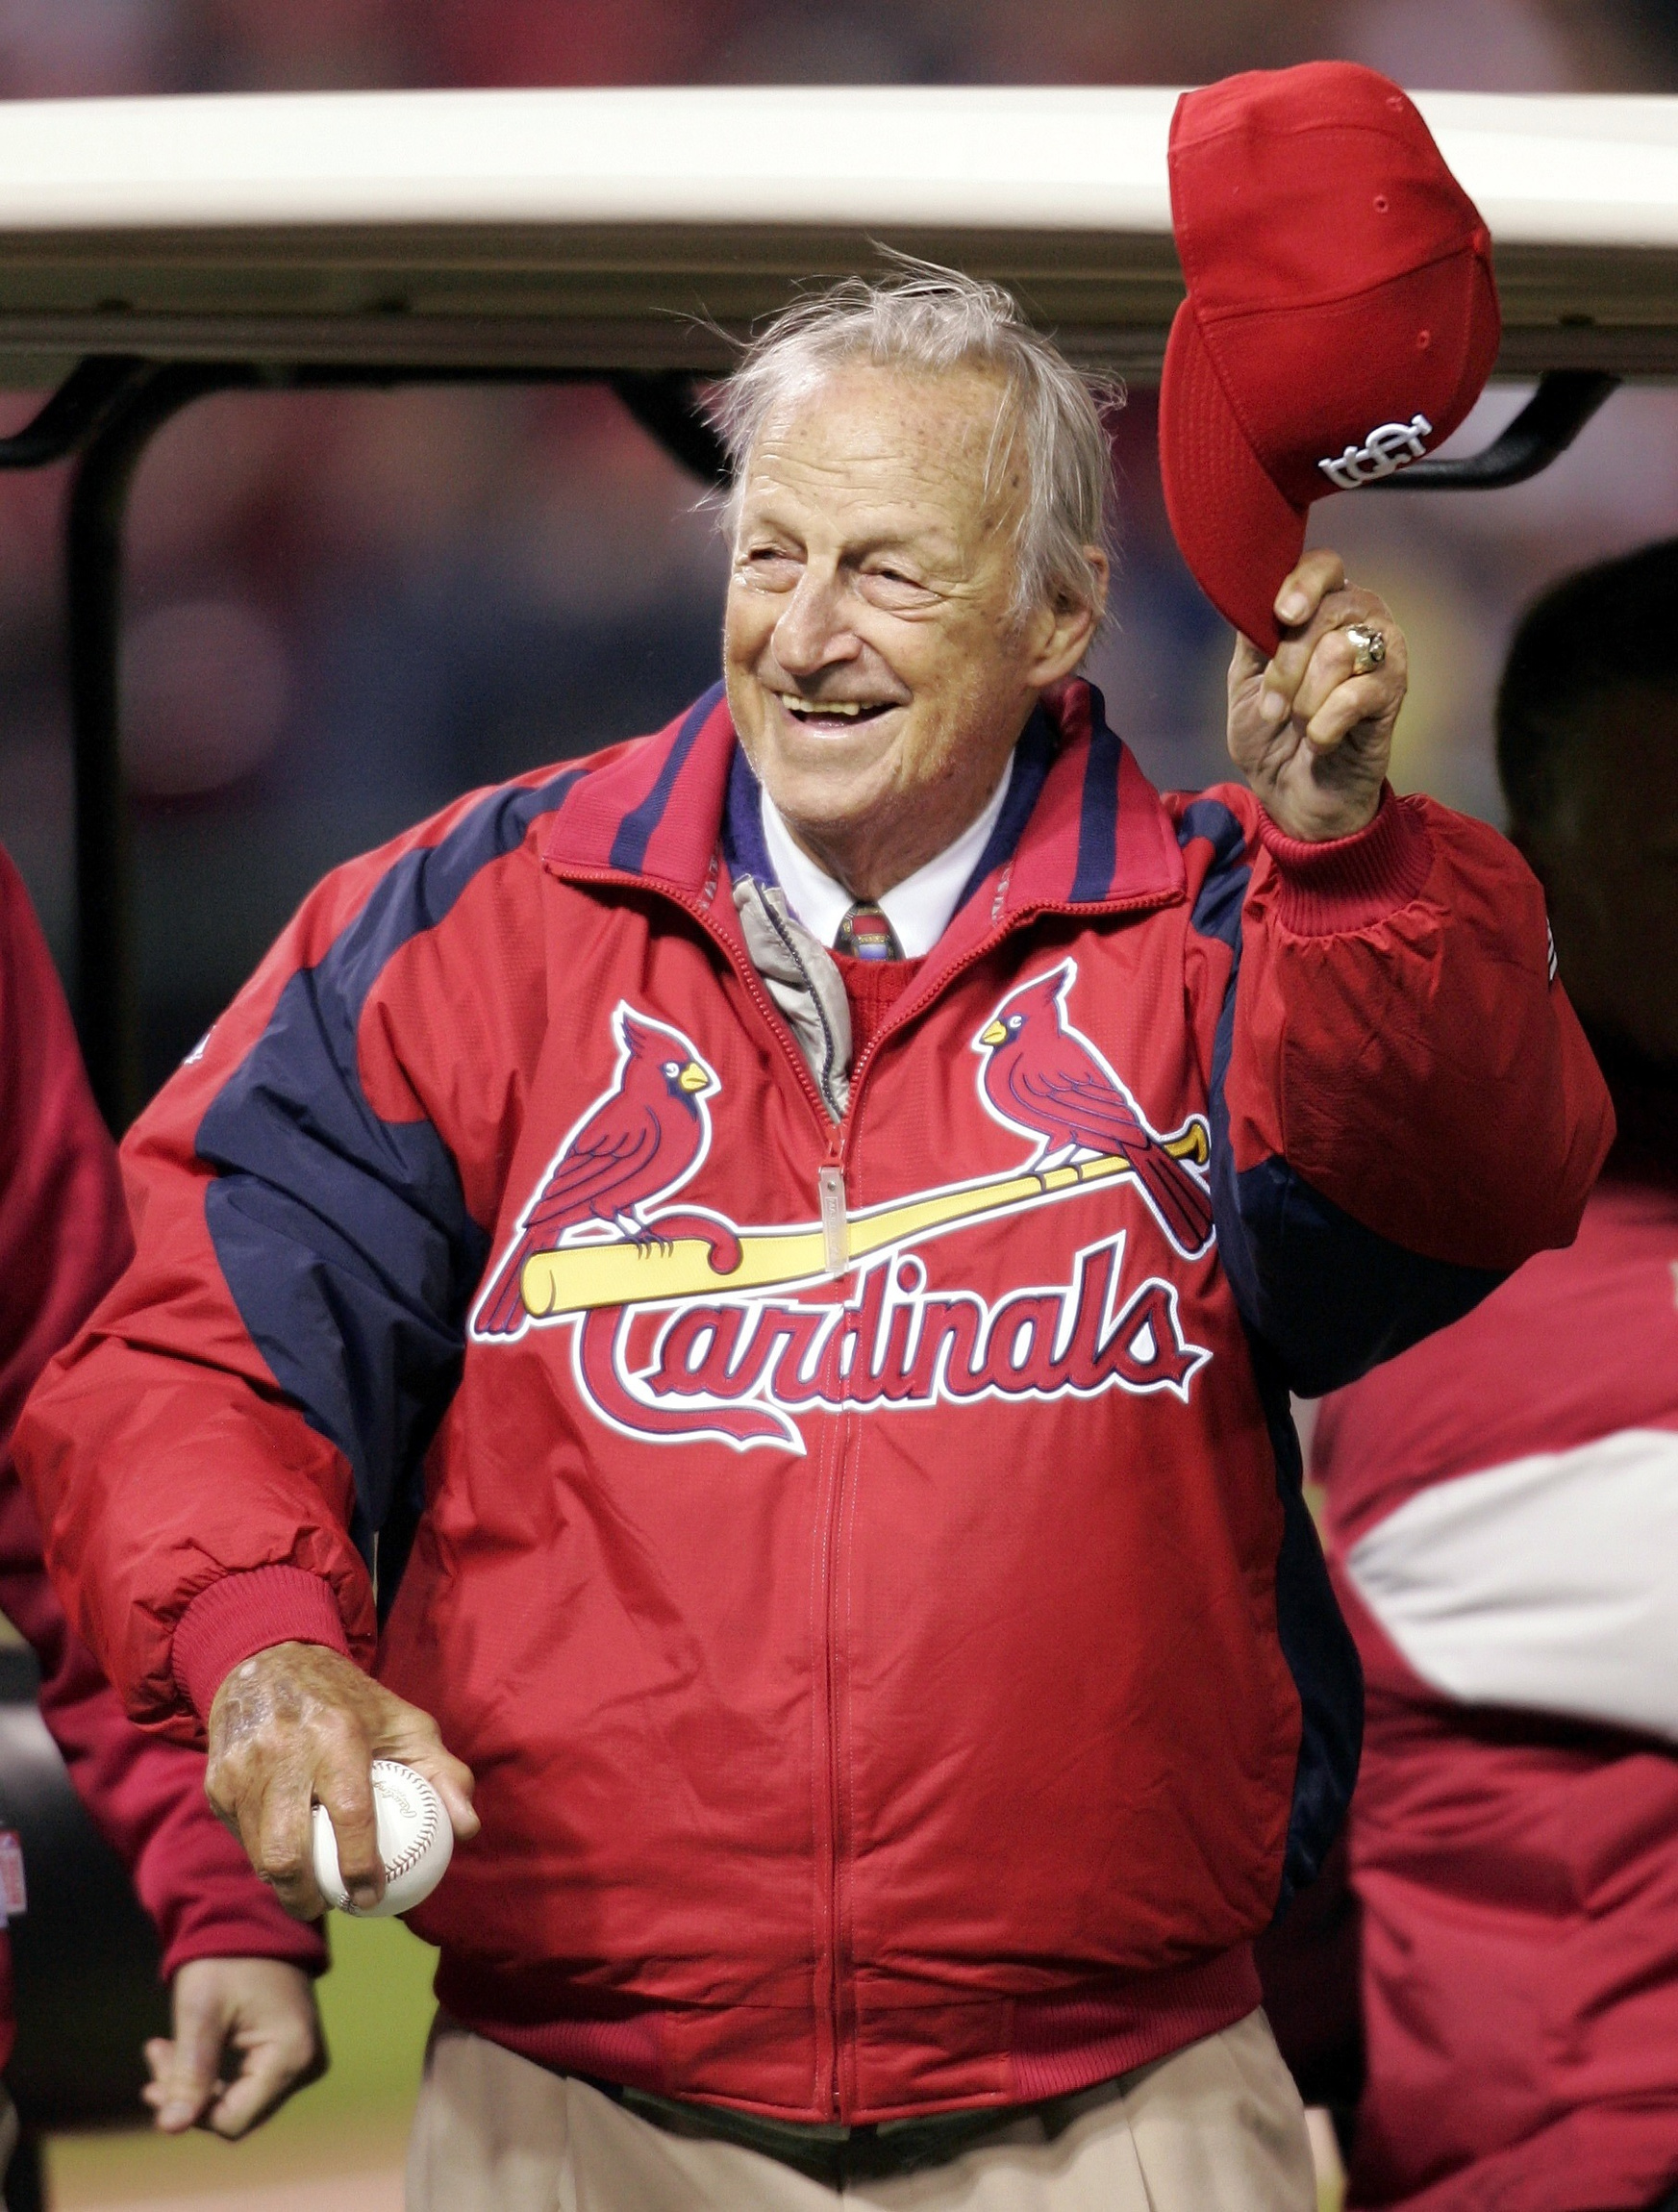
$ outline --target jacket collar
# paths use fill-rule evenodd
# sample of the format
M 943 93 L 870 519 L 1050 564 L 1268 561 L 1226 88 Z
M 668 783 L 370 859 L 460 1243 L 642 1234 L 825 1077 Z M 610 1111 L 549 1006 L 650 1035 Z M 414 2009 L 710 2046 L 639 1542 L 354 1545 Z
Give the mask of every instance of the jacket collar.
M 1170 820 L 1131 753 L 1108 726 L 1099 691 L 1076 678 L 1045 696 L 1023 738 L 1011 796 L 950 929 L 965 938 L 1032 911 L 1127 908 L 1164 904 L 1184 895 L 1185 868 Z M 569 787 L 552 820 L 542 856 L 558 872 L 638 880 L 691 900 L 714 887 L 739 745 L 720 683 L 661 733 L 607 751 Z

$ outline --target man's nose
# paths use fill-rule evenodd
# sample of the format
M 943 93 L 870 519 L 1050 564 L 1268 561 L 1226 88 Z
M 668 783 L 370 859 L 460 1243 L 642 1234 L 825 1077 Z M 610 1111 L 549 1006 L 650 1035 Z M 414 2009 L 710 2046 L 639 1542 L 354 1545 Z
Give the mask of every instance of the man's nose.
M 841 580 L 834 573 L 821 574 L 807 566 L 772 633 L 775 656 L 787 674 L 802 679 L 834 663 L 853 661 L 861 650 L 861 641 L 848 625 Z

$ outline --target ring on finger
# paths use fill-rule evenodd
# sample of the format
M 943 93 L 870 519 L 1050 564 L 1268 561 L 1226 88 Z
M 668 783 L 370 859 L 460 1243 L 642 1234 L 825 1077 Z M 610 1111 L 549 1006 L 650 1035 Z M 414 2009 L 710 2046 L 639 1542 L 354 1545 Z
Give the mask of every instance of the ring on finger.
M 1360 676 L 1367 674 L 1384 664 L 1387 656 L 1387 640 L 1382 631 L 1367 624 L 1359 622 L 1347 626 L 1344 634 L 1353 650 L 1353 673 Z

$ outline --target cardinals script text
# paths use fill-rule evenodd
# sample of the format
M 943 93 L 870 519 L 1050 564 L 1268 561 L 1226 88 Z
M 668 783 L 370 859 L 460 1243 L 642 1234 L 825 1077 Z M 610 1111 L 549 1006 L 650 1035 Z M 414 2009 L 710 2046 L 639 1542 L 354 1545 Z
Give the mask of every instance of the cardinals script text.
M 893 1253 L 861 1270 L 855 1291 L 841 1304 L 764 1299 L 686 1303 L 671 1314 L 639 1317 L 634 1309 L 605 1309 L 581 1318 L 572 1352 L 579 1388 L 599 1417 L 622 1433 L 675 1442 L 710 1438 L 744 1449 L 760 1443 L 804 1452 L 799 1412 L 898 1411 L 977 1401 L 1094 1395 L 1107 1389 L 1171 1392 L 1186 1402 L 1191 1378 L 1210 1354 L 1184 1341 L 1175 1287 L 1155 1276 L 1125 1295 L 1120 1287 L 1126 1237 L 1122 1232 L 1078 1252 L 1066 1287 L 1020 1290 L 992 1304 L 971 1291 L 930 1292 L 924 1264 L 914 1254 Z

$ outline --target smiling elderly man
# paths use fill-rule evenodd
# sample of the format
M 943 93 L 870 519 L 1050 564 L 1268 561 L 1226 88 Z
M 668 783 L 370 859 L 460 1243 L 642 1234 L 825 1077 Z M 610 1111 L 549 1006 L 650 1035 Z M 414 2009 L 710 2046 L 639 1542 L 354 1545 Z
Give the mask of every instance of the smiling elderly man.
M 1610 1129 L 1604 1093 L 1550 967 L 1539 888 L 1495 834 L 1383 782 L 1406 660 L 1391 616 L 1319 551 L 1284 584 L 1275 659 L 1236 646 L 1229 744 L 1250 786 L 1161 802 L 1075 675 L 1103 613 L 1108 449 L 1087 388 L 996 289 L 923 272 L 807 299 L 755 344 L 721 403 L 737 466 L 722 686 L 661 734 L 479 795 L 330 879 L 128 1141 L 138 1262 L 33 1405 L 25 1454 L 75 1612 L 138 1717 L 210 1747 L 212 1795 L 292 1910 L 319 1910 L 307 1847 L 311 1797 L 329 1807 L 354 1895 L 375 1896 L 368 1758 L 406 1758 L 438 1781 L 462 1847 L 413 1925 L 443 1951 L 409 2200 L 421 2207 L 948 2206 L 1283 2207 L 1313 2201 L 1301 2115 L 1258 2007 L 1250 1945 L 1334 1836 L 1358 1759 L 1359 1678 L 1303 1505 L 1287 1394 L 1342 1381 L 1469 1306 L 1531 1250 L 1570 1239 Z

